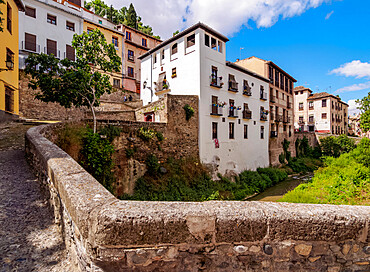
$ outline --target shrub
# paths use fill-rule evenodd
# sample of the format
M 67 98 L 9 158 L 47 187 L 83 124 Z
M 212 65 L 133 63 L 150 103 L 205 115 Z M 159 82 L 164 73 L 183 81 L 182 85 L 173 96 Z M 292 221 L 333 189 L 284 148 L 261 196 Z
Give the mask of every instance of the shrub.
M 128 159 L 132 158 L 135 152 L 135 150 L 133 149 L 126 149 L 125 152 L 125 154 Z
M 158 159 L 154 154 L 150 154 L 147 158 L 145 162 L 147 167 L 147 172 L 151 175 L 157 175 L 157 174 L 159 170 L 159 166 Z
M 101 129 L 100 128 L 99 134 L 102 135 L 106 136 L 106 138 L 109 142 L 113 142 L 114 139 L 119 136 L 122 131 L 122 129 L 116 126 L 111 125 L 107 125 L 109 126 L 106 126 Z
M 159 131 L 157 131 L 156 134 L 156 136 L 159 142 L 162 142 L 164 139 L 163 134 Z
M 143 127 L 139 128 L 137 132 L 140 139 L 141 138 L 143 140 L 148 142 L 149 141 L 155 137 L 153 136 L 156 136 L 157 135 L 155 131 L 146 127 Z
M 280 164 L 284 164 L 285 162 L 285 157 L 284 153 L 281 153 L 279 156 L 279 160 Z
M 195 111 L 194 110 L 189 104 L 187 104 L 182 108 L 185 110 L 186 120 L 189 121 L 192 116 L 193 116 Z

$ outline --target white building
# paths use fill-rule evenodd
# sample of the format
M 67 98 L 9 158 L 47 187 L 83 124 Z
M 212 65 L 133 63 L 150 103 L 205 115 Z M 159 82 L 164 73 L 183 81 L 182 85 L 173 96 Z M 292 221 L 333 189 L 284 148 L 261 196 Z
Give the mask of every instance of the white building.
M 66 58 L 75 59 L 75 54 L 71 44 L 74 33 L 81 34 L 83 30 L 83 20 L 81 3 L 77 0 L 71 2 L 64 0 L 55 1 L 51 0 L 24 0 L 24 4 L 26 9 L 25 13 L 19 13 L 19 29 L 20 69 L 24 69 L 25 65 L 25 60 L 29 53 L 39 53 L 52 54 L 61 59 Z
M 181 95 L 199 95 L 199 144 L 200 158 L 203 163 L 213 164 L 221 174 L 232 172 L 238 173 L 246 169 L 253 170 L 259 167 L 267 167 L 269 163 L 268 149 L 269 127 L 267 110 L 269 106 L 267 93 L 269 85 L 268 79 L 230 62 L 226 62 L 226 51 L 225 44 L 229 39 L 204 24 L 199 23 L 170 38 L 138 58 L 142 60 L 141 67 L 141 98 L 145 105 L 161 98 L 164 94 Z

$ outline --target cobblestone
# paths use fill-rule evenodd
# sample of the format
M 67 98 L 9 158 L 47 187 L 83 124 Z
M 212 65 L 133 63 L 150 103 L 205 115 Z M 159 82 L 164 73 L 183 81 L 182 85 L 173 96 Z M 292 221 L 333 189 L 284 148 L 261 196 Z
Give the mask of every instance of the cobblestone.
M 25 159 L 24 146 L 24 133 L 29 127 L 19 123 L 8 123 L 4 124 L 0 124 L 0 271 L 71 271 L 69 256 L 67 256 L 64 243 L 58 227 L 53 221 L 53 217 L 46 199 L 41 192 L 39 185 L 35 177 L 32 173 Z

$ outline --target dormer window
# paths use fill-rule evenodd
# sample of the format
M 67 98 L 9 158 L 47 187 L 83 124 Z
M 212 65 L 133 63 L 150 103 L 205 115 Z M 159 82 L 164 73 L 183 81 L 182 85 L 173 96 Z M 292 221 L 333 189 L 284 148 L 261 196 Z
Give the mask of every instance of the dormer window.
M 195 34 L 193 34 L 189 36 L 186 38 L 186 48 L 188 48 L 194 45 L 195 45 Z

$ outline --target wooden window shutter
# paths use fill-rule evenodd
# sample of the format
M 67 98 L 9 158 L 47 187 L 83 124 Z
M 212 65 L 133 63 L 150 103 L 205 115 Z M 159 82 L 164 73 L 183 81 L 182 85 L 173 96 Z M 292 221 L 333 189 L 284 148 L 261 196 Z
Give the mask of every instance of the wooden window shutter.
M 36 35 L 28 34 L 30 33 L 25 33 L 25 49 L 28 50 L 35 52 L 36 52 Z
M 75 60 L 75 51 L 73 47 L 69 45 L 66 45 L 66 58 L 73 61 Z
M 58 57 L 57 54 L 57 42 L 52 40 L 47 39 L 47 54 L 52 54 L 56 57 Z

